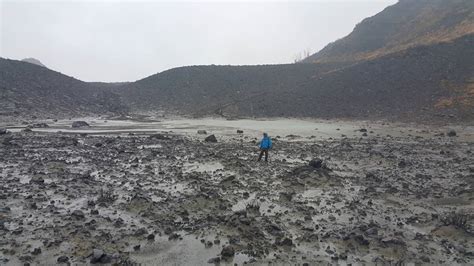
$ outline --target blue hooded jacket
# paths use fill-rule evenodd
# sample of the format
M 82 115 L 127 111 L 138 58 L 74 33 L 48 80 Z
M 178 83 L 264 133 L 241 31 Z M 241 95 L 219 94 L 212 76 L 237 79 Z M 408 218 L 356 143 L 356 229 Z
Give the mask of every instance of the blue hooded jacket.
M 270 138 L 271 137 L 266 136 L 265 135 L 261 141 L 260 145 L 260 149 L 265 149 L 263 150 L 271 149 L 272 147 L 272 142 Z

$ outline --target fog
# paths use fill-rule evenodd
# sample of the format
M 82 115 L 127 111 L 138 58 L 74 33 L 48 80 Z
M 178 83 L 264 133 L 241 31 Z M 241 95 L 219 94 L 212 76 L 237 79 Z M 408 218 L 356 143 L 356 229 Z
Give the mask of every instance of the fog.
M 63 1 L 1 1 L 0 57 L 20 60 L 27 57 L 34 57 L 50 68 L 86 81 L 133 81 L 164 70 L 184 65 L 221 64 L 227 65 L 291 63 L 305 51 L 316 52 L 329 43 L 350 33 L 356 24 L 366 17 L 374 15 L 397 0 L 361 1 L 351 0 L 339 1 L 284 2 L 148 2 L 82 1 L 69 2 Z

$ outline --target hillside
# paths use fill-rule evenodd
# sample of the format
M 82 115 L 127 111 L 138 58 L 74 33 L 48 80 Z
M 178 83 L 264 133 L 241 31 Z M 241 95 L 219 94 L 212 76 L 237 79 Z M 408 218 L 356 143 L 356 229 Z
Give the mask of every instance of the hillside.
M 134 83 L 130 83 L 122 88 L 124 98 L 134 109 L 143 111 L 161 109 L 180 113 L 197 115 L 252 116 L 263 117 L 278 116 L 336 118 L 378 119 L 385 118 L 409 120 L 438 120 L 442 117 L 452 120 L 473 120 L 473 102 L 472 82 L 474 75 L 474 35 L 469 35 L 449 42 L 418 47 L 348 66 L 333 64 L 303 64 L 260 66 L 197 66 L 177 68 L 154 75 Z
M 118 95 L 111 93 L 106 90 L 101 90 L 92 85 L 35 64 L 19 61 L 0 58 L 0 104 L 1 108 L 0 115 L 22 115 L 51 116 L 69 116 L 89 114 L 96 114 L 110 112 L 121 112 L 124 108 Z
M 396 4 L 387 8 L 383 11 L 372 17 L 365 19 L 357 25 L 351 34 L 328 45 L 319 52 L 306 58 L 303 62 L 310 63 L 333 62 L 352 62 L 372 59 L 392 53 L 422 45 L 431 45 L 443 42 L 448 42 L 466 35 L 474 34 L 474 0 L 401 0 Z
M 219 113 L 222 108 L 249 104 L 265 95 L 265 101 L 270 103 L 277 99 L 278 95 L 299 84 L 309 80 L 317 73 L 329 72 L 337 66 L 333 64 L 307 64 L 290 64 L 288 65 L 229 66 L 194 66 L 175 68 L 126 85 L 121 88 L 123 98 L 133 109 L 142 111 L 159 109 L 181 113 L 193 113 L 197 115 L 203 115 Z

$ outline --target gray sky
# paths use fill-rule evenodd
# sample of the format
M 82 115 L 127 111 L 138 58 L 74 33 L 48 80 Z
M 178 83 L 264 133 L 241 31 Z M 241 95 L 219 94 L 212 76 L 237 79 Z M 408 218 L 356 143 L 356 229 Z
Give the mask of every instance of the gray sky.
M 50 68 L 85 81 L 133 81 L 170 68 L 187 65 L 216 64 L 234 65 L 291 63 L 298 53 L 308 49 L 313 53 L 321 49 L 327 44 L 350 33 L 356 24 L 366 17 L 374 15 L 398 0 L 337 0 L 294 2 L 231 2 L 227 1 L 211 2 L 195 1 L 191 2 L 177 1 L 172 2 L 154 1 L 42 1 L 0 0 L 0 57 L 20 60 L 27 57 L 34 57 Z

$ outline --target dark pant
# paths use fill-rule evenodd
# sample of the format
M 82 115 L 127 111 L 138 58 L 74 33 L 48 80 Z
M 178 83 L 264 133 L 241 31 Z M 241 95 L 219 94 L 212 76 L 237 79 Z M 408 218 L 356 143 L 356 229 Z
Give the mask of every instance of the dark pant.
M 259 156 L 258 161 L 261 161 L 263 154 L 265 154 L 265 160 L 267 163 L 268 159 L 268 149 L 261 149 L 260 155 Z

